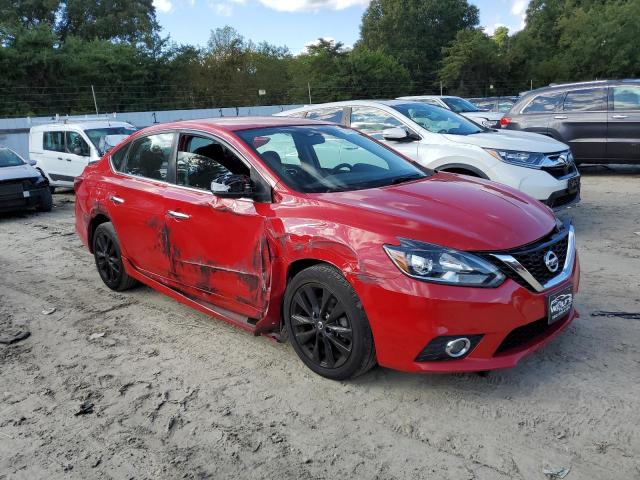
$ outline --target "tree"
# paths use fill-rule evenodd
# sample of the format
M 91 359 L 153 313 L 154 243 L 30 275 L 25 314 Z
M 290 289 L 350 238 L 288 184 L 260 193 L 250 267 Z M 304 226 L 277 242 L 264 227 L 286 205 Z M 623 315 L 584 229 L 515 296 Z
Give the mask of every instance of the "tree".
M 421 86 L 433 84 L 442 56 L 442 49 L 455 39 L 457 32 L 462 29 L 476 27 L 479 22 L 479 10 L 465 0 L 372 0 L 363 16 L 361 28 L 361 38 L 356 47 L 374 51 L 379 50 L 397 59 L 410 73 L 414 81 Z
M 474 95 L 485 95 L 487 86 L 495 83 L 503 68 L 499 53 L 499 44 L 480 29 L 466 29 L 458 32 L 455 40 L 450 46 L 443 49 L 444 56 L 438 78 L 447 86 L 454 87 L 457 94 L 463 96 Z

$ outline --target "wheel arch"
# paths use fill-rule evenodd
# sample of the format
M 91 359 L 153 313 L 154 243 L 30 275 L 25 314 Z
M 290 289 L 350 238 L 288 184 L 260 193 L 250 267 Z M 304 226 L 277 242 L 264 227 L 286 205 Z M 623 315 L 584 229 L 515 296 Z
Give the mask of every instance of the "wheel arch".
M 112 221 L 106 214 L 102 213 L 98 213 L 90 220 L 88 227 L 87 237 L 88 241 L 88 246 L 91 253 L 93 253 L 93 240 L 94 234 L 99 225 L 105 223 Z
M 489 180 L 489 177 L 481 170 L 475 167 L 468 164 L 456 163 L 449 163 L 436 168 L 436 171 L 440 171 L 449 173 L 464 174 L 468 174 L 484 179 Z

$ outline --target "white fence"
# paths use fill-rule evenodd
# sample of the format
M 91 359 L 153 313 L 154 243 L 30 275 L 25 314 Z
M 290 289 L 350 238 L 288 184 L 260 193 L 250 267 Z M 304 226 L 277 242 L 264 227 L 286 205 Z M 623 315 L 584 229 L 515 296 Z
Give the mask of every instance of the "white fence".
M 269 116 L 282 111 L 298 107 L 300 105 L 277 105 L 273 106 L 237 107 L 225 108 L 163 111 L 134 112 L 110 114 L 113 118 L 122 121 L 126 121 L 138 128 L 143 128 L 155 124 L 174 121 L 221 117 L 250 116 Z M 0 119 L 0 145 L 8 147 L 16 151 L 26 159 L 28 158 L 28 136 L 30 126 L 56 122 L 56 117 L 26 117 L 20 118 Z M 96 117 L 91 115 L 70 116 L 60 117 L 61 120 L 76 120 L 80 121 Z

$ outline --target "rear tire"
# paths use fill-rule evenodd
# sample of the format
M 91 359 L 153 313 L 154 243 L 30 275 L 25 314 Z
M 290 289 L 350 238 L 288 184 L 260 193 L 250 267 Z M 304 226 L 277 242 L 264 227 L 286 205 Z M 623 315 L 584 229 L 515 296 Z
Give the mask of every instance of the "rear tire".
M 99 225 L 96 229 L 93 236 L 93 248 L 96 265 L 101 278 L 107 287 L 116 291 L 123 291 L 131 288 L 138 284 L 137 280 L 129 276 L 126 272 L 123 265 L 119 243 L 115 230 L 111 222 L 106 222 Z
M 369 323 L 361 303 L 355 291 L 338 270 L 326 264 L 319 264 L 303 270 L 290 281 L 285 292 L 284 307 L 284 319 L 288 334 L 294 349 L 305 365 L 319 375 L 334 380 L 343 380 L 356 377 L 365 373 L 375 365 L 376 359 L 373 338 Z
M 51 212 L 53 205 L 53 201 L 51 192 L 46 188 L 42 193 L 39 204 L 35 207 L 38 212 Z

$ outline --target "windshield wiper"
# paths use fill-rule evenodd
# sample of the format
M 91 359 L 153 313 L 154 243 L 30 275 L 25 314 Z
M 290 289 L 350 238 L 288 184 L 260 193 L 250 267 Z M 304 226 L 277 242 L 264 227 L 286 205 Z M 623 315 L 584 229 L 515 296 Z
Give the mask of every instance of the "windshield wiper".
M 420 175 L 409 175 L 407 176 L 401 176 L 393 179 L 389 184 L 394 185 L 424 178 L 424 176 Z

